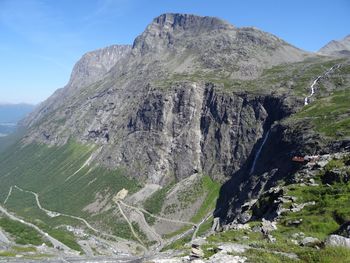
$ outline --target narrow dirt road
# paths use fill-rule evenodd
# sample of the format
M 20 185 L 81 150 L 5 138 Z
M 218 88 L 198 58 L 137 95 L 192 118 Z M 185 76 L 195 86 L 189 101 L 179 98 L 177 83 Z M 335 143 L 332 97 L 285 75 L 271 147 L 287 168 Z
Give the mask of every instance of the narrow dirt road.
M 134 236 L 139 242 L 141 244 L 144 246 L 144 244 L 135 231 L 133 226 L 132 225 L 132 224 L 128 218 L 125 214 L 121 207 L 119 202 L 114 202 L 116 203 L 118 207 L 120 212 L 128 224 L 131 231 Z M 147 250 L 147 248 L 144 249 Z
M 196 226 L 196 224 L 192 222 L 177 220 L 161 217 L 154 215 L 145 210 L 145 209 L 133 206 L 127 204 L 122 201 L 118 201 L 125 206 L 135 210 L 140 211 L 149 215 L 154 218 L 161 220 L 170 222 L 175 223 L 184 224 L 189 225 Z
M 77 254 L 79 253 L 71 249 L 67 246 L 51 236 L 47 233 L 45 232 L 35 225 L 31 223 L 27 222 L 22 219 L 19 218 L 14 215 L 9 213 L 5 208 L 0 205 L 0 212 L 1 212 L 11 219 L 15 221 L 17 221 L 28 226 L 32 227 L 42 235 L 46 237 L 53 245 L 55 248 L 59 248 L 65 251 L 73 254 Z

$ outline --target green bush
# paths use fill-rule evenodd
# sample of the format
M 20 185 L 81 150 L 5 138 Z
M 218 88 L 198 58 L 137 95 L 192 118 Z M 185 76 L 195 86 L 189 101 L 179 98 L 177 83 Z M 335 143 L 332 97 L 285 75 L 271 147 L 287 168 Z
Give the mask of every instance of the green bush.
M 7 218 L 0 218 L 0 225 L 5 231 L 9 233 L 15 238 L 15 243 L 25 245 L 29 244 L 36 245 L 40 245 L 45 242 L 44 241 L 39 233 L 34 229 L 28 226 L 16 221 L 11 220 Z
M 172 183 L 166 186 L 152 194 L 144 203 L 144 208 L 150 213 L 155 215 L 160 213 L 165 200 L 167 194 L 169 190 L 173 187 L 174 183 Z

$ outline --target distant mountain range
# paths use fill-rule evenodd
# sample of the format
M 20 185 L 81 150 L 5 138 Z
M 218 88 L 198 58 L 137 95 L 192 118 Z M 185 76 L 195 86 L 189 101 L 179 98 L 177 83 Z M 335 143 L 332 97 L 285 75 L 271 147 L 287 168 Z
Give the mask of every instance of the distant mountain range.
M 324 55 L 339 56 L 350 56 L 350 35 L 347 36 L 341 40 L 333 40 L 331 41 L 319 50 L 319 53 Z
M 35 105 L 25 104 L 0 104 L 0 137 L 3 137 L 15 131 L 17 127 L 17 123 L 34 109 Z
M 35 106 L 34 105 L 26 104 L 1 104 L 0 102 L 0 123 L 16 123 L 26 116 L 29 113 L 33 110 Z

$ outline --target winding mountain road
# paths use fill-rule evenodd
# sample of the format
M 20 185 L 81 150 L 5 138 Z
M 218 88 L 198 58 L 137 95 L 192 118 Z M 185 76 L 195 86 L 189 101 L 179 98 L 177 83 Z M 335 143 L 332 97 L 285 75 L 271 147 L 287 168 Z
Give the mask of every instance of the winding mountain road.
M 132 224 L 128 218 L 125 214 L 121 207 L 119 202 L 116 202 L 116 203 L 118 207 L 120 212 L 128 224 L 131 231 L 134 236 L 138 241 L 138 242 L 144 246 L 144 244 L 135 231 L 133 226 L 132 225 Z
M 101 232 L 101 231 L 93 227 L 83 218 L 58 212 L 57 211 L 53 211 L 43 208 L 41 204 L 39 199 L 39 195 L 36 193 L 31 191 L 25 190 L 21 188 L 16 185 L 13 186 L 13 187 L 23 192 L 29 193 L 35 196 L 36 203 L 39 209 L 46 213 L 48 216 L 52 217 L 63 216 L 78 220 L 84 223 L 87 227 L 88 228 L 96 233 L 97 233 L 104 236 L 115 239 L 119 239 L 116 236 Z M 10 196 L 12 192 L 12 185 L 7 199 L 7 201 Z

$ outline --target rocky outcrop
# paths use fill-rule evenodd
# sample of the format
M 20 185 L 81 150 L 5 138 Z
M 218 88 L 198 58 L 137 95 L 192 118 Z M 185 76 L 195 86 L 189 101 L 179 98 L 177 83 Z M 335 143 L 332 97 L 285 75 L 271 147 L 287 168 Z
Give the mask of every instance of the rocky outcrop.
M 350 248 L 350 238 L 342 237 L 344 236 L 335 235 L 331 235 L 326 239 L 325 244 L 329 246 L 338 246 L 343 247 Z
M 234 26 L 220 19 L 212 17 L 203 17 L 185 14 L 164 14 L 156 18 L 152 22 L 141 35 L 135 39 L 133 46 L 132 53 L 138 61 L 152 60 L 157 59 L 159 63 L 165 64 L 170 73 L 192 73 L 197 71 L 208 70 L 208 72 L 220 70 L 221 74 L 228 74 L 235 78 L 239 78 L 248 79 L 256 77 L 262 73 L 262 69 L 270 66 L 288 62 L 301 61 L 309 54 L 290 45 L 277 37 L 252 27 L 240 28 Z
M 301 246 L 315 247 L 319 247 L 318 248 L 322 246 L 322 242 L 318 239 L 313 237 L 305 237 L 300 243 Z

